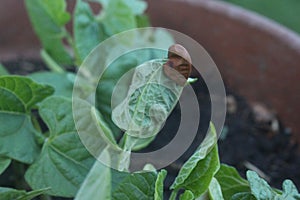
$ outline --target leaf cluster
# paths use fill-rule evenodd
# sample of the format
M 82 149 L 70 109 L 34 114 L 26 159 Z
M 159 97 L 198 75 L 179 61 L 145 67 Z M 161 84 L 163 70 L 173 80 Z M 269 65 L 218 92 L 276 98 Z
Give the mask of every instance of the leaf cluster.
M 67 11 L 67 5 L 65 0 L 25 0 L 28 13 L 34 29 L 42 44 L 41 56 L 52 71 L 34 73 L 27 76 L 19 76 L 9 75 L 1 64 L 0 69 L 0 175 L 9 167 L 17 163 L 25 166 L 26 170 L 23 174 L 26 184 L 33 190 L 29 191 L 4 187 L 0 187 L 0 200 L 29 200 L 41 195 L 45 200 L 51 196 L 70 197 L 80 200 L 84 199 L 95 200 L 101 199 L 114 200 L 132 200 L 149 199 L 160 200 L 164 199 L 165 181 L 167 171 L 163 169 L 158 172 L 152 165 L 146 165 L 143 170 L 133 173 L 128 172 L 130 151 L 143 148 L 149 144 L 158 132 L 155 128 L 152 132 L 151 138 L 132 137 L 132 122 L 136 121 L 143 126 L 149 125 L 153 115 L 150 115 L 151 109 L 148 104 L 156 104 L 155 111 L 161 113 L 159 120 L 166 118 L 177 102 L 182 88 L 175 94 L 163 87 L 153 84 L 155 77 L 151 76 L 145 76 L 144 85 L 127 97 L 129 109 L 132 119 L 128 121 L 125 127 L 129 127 L 119 142 L 117 141 L 120 131 L 113 122 L 112 118 L 118 122 L 112 115 L 110 104 L 114 87 L 121 76 L 130 69 L 140 66 L 137 70 L 154 65 L 158 66 L 154 73 L 160 73 L 161 62 L 144 62 L 155 58 L 153 53 L 146 53 L 141 56 L 130 56 L 116 61 L 105 73 L 99 83 L 96 95 L 97 107 L 90 106 L 89 102 L 81 101 L 82 109 L 89 109 L 92 120 L 101 126 L 105 133 L 96 136 L 103 141 L 107 141 L 117 149 L 126 150 L 122 157 L 115 159 L 109 153 L 106 145 L 96 144 L 99 149 L 99 157 L 110 162 L 116 162 L 121 171 L 111 169 L 95 159 L 87 150 L 80 140 L 73 117 L 72 100 L 72 92 L 75 78 L 75 74 L 66 70 L 63 66 L 73 65 L 78 67 L 92 50 L 101 42 L 117 33 L 130 29 L 149 25 L 148 19 L 144 14 L 147 4 L 142 0 L 94 0 L 94 3 L 101 5 L 102 9 L 99 13 L 94 13 L 89 3 L 83 0 L 76 0 L 73 16 Z M 253 171 L 247 171 L 247 180 L 243 179 L 234 168 L 220 163 L 218 153 L 216 130 L 211 122 L 207 136 L 202 143 L 182 167 L 170 188 L 172 192 L 170 199 L 190 200 L 203 199 L 221 200 L 226 199 L 238 200 L 267 199 L 300 199 L 300 195 L 295 186 L 289 179 L 283 182 L 282 191 L 272 188 Z M 143 38 L 143 43 L 159 42 L 157 38 Z M 73 36 L 66 27 L 70 21 L 73 17 Z M 173 38 L 162 32 L 166 41 L 171 43 Z M 139 110 L 149 114 L 141 117 Z M 84 117 L 82 123 L 89 124 Z M 86 129 L 92 128 L 88 125 Z

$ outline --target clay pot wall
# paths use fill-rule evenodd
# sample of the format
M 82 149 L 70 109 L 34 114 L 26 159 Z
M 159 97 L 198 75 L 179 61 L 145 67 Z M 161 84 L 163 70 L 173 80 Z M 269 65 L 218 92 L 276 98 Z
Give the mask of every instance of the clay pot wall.
M 216 63 L 222 75 L 225 82 L 232 88 L 247 98 L 251 102 L 262 102 L 267 106 L 275 110 L 277 114 L 287 127 L 291 128 L 295 138 L 300 143 L 300 125 L 299 121 L 300 115 L 300 86 L 299 82 L 300 74 L 300 39 L 299 35 L 270 20 L 238 7 L 230 5 L 221 1 L 193 0 L 150 0 L 148 12 L 150 16 L 153 26 L 165 27 L 179 31 L 188 35 L 198 41 L 210 54 Z

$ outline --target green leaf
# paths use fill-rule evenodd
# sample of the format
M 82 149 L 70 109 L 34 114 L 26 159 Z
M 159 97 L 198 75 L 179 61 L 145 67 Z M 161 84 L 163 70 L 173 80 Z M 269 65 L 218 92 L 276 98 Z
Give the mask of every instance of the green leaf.
M 10 164 L 11 163 L 11 159 L 4 157 L 0 157 L 0 175 L 3 173 Z
M 190 173 L 189 176 L 186 177 L 182 183 L 181 181 L 186 174 L 182 173 L 187 171 L 190 166 L 188 162 L 188 165 L 184 165 L 180 171 L 178 176 L 176 178 L 171 188 L 177 190 L 181 188 L 192 191 L 196 199 L 198 197 L 205 192 L 208 188 L 212 178 L 219 168 L 219 161 L 217 147 L 216 145 L 209 153 L 206 157 L 200 160 L 198 160 L 197 164 Z
M 176 104 L 181 94 L 183 87 L 172 81 L 164 74 L 162 65 L 167 61 L 161 59 L 146 62 L 135 68 L 129 89 L 126 96 L 112 111 L 112 118 L 115 124 L 120 128 L 127 131 L 125 132 L 132 137 L 141 138 L 146 138 L 150 139 L 157 134 L 170 113 Z
M 51 86 L 55 89 L 54 95 L 63 96 L 71 98 L 72 97 L 73 85 L 73 81 L 69 78 L 75 75 L 72 73 L 65 73 L 45 72 L 37 72 L 29 75 L 29 77 L 33 79 L 35 81 L 43 84 L 47 84 Z
M 135 200 L 146 199 L 152 200 L 154 195 L 155 186 L 156 174 L 155 172 L 145 172 L 131 173 L 121 172 L 111 169 L 108 167 L 97 161 L 96 161 L 93 167 L 86 178 L 75 199 L 81 200 L 82 199 L 96 200 L 100 199 L 123 200 Z M 109 159 L 109 154 L 104 151 L 105 159 Z
M 111 199 L 114 200 L 141 200 L 139 199 L 148 200 L 153 200 L 154 195 L 155 191 L 155 185 L 157 177 L 157 174 L 154 172 L 143 172 L 131 173 L 121 172 L 113 170 L 112 173 L 112 195 Z
M 146 171 L 151 171 L 156 172 L 156 169 L 152 164 L 148 163 L 144 165 L 143 170 Z
M 133 14 L 138 15 L 143 14 L 147 7 L 147 3 L 145 1 L 141 0 L 119 0 L 121 1 L 129 7 L 133 13 Z M 108 6 L 109 8 L 109 2 L 111 1 L 107 0 L 93 0 L 96 1 L 100 2 L 105 9 L 107 9 Z
M 256 200 L 256 198 L 249 192 L 240 192 L 242 193 L 237 193 L 232 196 L 231 199 L 232 200 Z
M 180 200 L 194 200 L 195 198 L 194 199 L 194 194 L 189 190 L 185 190 L 185 192 L 181 195 L 180 196 Z
M 51 190 L 46 193 L 53 195 L 67 197 L 72 197 L 75 195 L 93 163 L 94 159 L 93 158 L 82 144 L 76 131 L 72 113 L 72 100 L 61 97 L 50 97 L 41 103 L 39 110 L 40 115 L 49 128 L 50 135 L 45 142 L 40 156 L 36 162 L 27 170 L 25 177 L 30 186 L 34 189 L 38 189 L 50 186 Z
M 109 36 L 119 33 L 123 31 L 129 30 L 137 27 L 134 12 L 126 2 L 122 0 L 115 0 L 113 1 L 108 1 L 107 6 L 105 6 L 103 12 L 102 10 L 101 22 L 104 26 L 105 33 Z
M 282 199 L 294 198 L 296 197 L 300 198 L 300 195 L 296 187 L 292 181 L 290 180 L 285 180 L 283 183 L 283 192 L 281 196 Z
M 167 171 L 165 170 L 161 170 L 158 174 L 155 184 L 155 187 L 154 200 L 163 200 L 164 183 L 164 180 L 167 174 Z
M 255 199 L 261 200 L 270 199 L 274 199 L 277 194 L 269 185 L 266 181 L 259 177 L 257 173 L 249 170 L 248 172 L 247 170 L 247 178 L 249 182 L 252 194 L 257 198 Z
M 101 135 L 103 140 L 105 140 L 117 148 L 118 146 L 113 134 L 111 130 L 105 122 L 102 115 L 100 114 L 93 106 L 92 111 L 94 122 L 96 122 L 102 130 L 103 131 L 103 135 Z
M 21 76 L 0 76 L 0 110 L 3 111 L 22 113 L 28 112 L 35 104 L 41 101 L 53 93 L 54 91 L 52 87 L 46 85 L 42 85 L 35 82 L 29 78 Z
M 200 146 L 196 151 L 182 167 L 179 173 L 174 182 L 171 186 L 171 189 L 179 190 L 181 188 L 192 191 L 196 198 L 203 194 L 207 190 L 212 179 L 216 172 L 218 171 L 220 163 L 219 162 L 218 152 L 216 142 L 217 140 L 215 128 L 211 122 L 210 126 L 210 130 L 208 134 Z
M 128 7 L 130 7 L 133 13 L 133 14 L 138 15 L 140 15 L 144 13 L 147 7 L 147 3 L 145 1 L 141 0 L 123 0 L 123 2 L 127 4 Z
M 24 190 L 16 190 L 16 189 L 0 187 L 0 199 L 7 200 L 13 200 L 11 199 L 18 200 L 30 200 L 37 196 L 38 196 L 45 193 L 48 189 L 49 188 L 44 188 L 44 189 L 27 192 Z
M 233 167 L 223 164 L 222 164 L 219 170 L 215 176 L 219 183 L 220 184 L 224 199 L 231 199 L 234 194 L 239 193 L 247 192 L 250 193 L 250 187 L 248 181 L 240 177 L 240 176 L 237 170 Z
M 0 121 L 6 123 L 0 123 L 0 138 L 1 136 L 0 145 L 0 155 L 14 159 L 24 163 L 28 163 L 28 164 L 32 163 L 37 156 L 40 150 L 36 143 L 35 137 L 36 131 L 33 126 L 30 118 L 28 115 L 15 113 L 4 112 L 0 111 Z
M 210 199 L 213 200 L 224 200 L 223 195 L 221 189 L 221 187 L 217 179 L 214 178 L 213 177 L 209 186 L 209 191 Z
M 17 200 L 29 200 L 33 199 L 33 198 L 46 193 L 49 189 L 50 188 L 43 188 L 43 189 L 31 191 L 26 193 L 26 194 L 18 198 Z
M 141 28 L 144 27 L 149 27 L 150 25 L 149 17 L 146 15 L 137 15 L 136 17 L 137 27 Z
M 100 80 L 96 92 L 96 107 L 101 113 L 108 124 L 113 131 L 114 135 L 118 137 L 120 133 L 120 129 L 112 122 L 111 117 L 112 111 L 111 104 L 113 100 L 117 98 L 121 100 L 119 103 L 126 97 L 132 77 L 128 77 L 127 72 L 141 64 L 150 60 L 155 59 L 166 57 L 167 51 L 148 49 L 140 49 L 136 51 L 131 51 L 125 54 L 123 53 L 118 53 L 122 50 L 126 51 L 126 49 L 130 50 L 130 47 L 126 46 L 127 45 L 118 44 L 117 48 L 110 51 L 109 54 L 105 57 L 109 58 L 112 53 L 112 57 L 117 56 L 112 63 L 108 63 L 108 68 L 104 71 L 103 75 Z M 142 46 L 148 45 L 149 46 L 157 46 L 163 48 L 169 47 L 174 41 L 171 36 L 171 35 L 164 31 L 158 30 L 156 31 L 149 31 L 141 32 L 138 37 L 134 37 L 132 42 L 130 43 L 139 44 Z M 93 54 L 93 56 L 90 56 L 88 60 L 90 65 L 94 65 L 93 60 L 95 61 L 103 56 L 99 54 Z M 125 84 L 122 84 L 122 88 L 117 83 L 125 74 L 128 79 Z M 114 96 L 112 100 L 112 98 L 113 90 L 119 88 L 117 97 Z
M 85 2 L 81 0 L 77 0 L 74 15 L 74 30 L 75 47 L 77 55 L 77 59 L 80 64 L 84 59 L 91 51 L 94 47 L 96 47 L 99 43 L 105 39 L 105 37 L 102 26 L 100 24 L 96 19 L 88 3 Z
M 82 99 L 73 98 L 73 108 L 77 111 L 73 113 L 74 119 L 76 122 L 76 127 L 81 139 L 83 143 L 94 156 L 98 156 L 104 149 L 109 149 L 109 152 L 114 155 L 111 158 L 111 164 L 112 168 L 118 169 L 124 165 L 120 165 L 120 161 L 127 152 L 123 152 L 121 148 L 117 145 L 111 131 L 107 125 L 103 120 L 101 115 L 91 104 L 86 101 L 80 100 Z
M 27 11 L 34 29 L 40 40 L 44 48 L 51 57 L 56 61 L 61 64 L 71 64 L 71 58 L 65 49 L 63 44 L 62 39 L 66 37 L 66 31 L 63 26 L 70 20 L 70 15 L 66 11 L 66 4 L 65 0 L 25 0 Z
M 82 200 L 84 199 L 93 200 L 104 199 L 102 200 L 111 199 L 111 172 L 110 168 L 104 165 L 100 162 L 97 159 L 84 181 L 80 188 L 80 189 L 77 194 L 75 200 Z M 103 155 L 108 159 L 109 159 L 109 155 L 107 152 L 103 152 L 107 155 Z
M 267 182 L 261 178 L 260 178 L 256 172 L 252 171 L 248 170 L 250 171 L 247 171 L 247 178 L 249 182 L 251 189 L 251 193 L 259 200 L 267 199 L 286 200 L 291 199 L 291 200 L 300 198 L 300 194 L 299 194 L 297 189 L 293 182 L 289 180 L 285 180 L 283 183 L 283 191 L 281 192 L 275 189 L 271 188 Z
M 120 133 L 120 129 L 115 125 L 111 119 L 112 110 L 111 108 L 112 98 L 113 92 L 115 88 L 120 88 L 120 86 L 116 87 L 117 82 L 119 81 L 121 77 L 131 69 L 137 66 L 141 63 L 146 61 L 150 59 L 147 53 L 139 51 L 140 52 L 132 52 L 121 56 L 111 64 L 108 67 L 105 71 L 99 82 L 96 92 L 96 104 L 97 108 L 103 116 L 105 120 L 109 126 L 112 130 L 116 137 Z M 128 84 L 124 84 L 122 89 L 118 95 L 118 99 L 125 99 L 127 92 L 131 79 L 128 79 Z
M 0 62 L 0 76 L 5 75 L 9 75 L 9 73 L 6 69 L 5 66 L 3 66 Z
M 26 191 L 22 190 L 18 190 L 10 188 L 8 188 L 0 187 L 0 199 L 1 199 L 7 200 L 16 199 L 26 194 Z
M 4 122 L 6 123 L 0 123 L 0 134 L 1 138 L 0 143 L 0 155 L 8 157 L 28 164 L 33 162 L 39 152 L 39 149 L 36 143 L 34 135 L 38 133 L 34 128 L 31 122 L 30 116 L 25 113 L 29 113 L 30 109 L 45 98 L 53 93 L 53 88 L 49 86 L 39 84 L 26 77 L 18 76 L 0 76 L 0 121 Z

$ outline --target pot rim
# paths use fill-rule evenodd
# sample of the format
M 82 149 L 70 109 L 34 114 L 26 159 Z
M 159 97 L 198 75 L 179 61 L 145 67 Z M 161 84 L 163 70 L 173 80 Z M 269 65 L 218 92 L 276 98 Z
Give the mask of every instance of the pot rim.
M 167 0 L 170 1 L 186 3 L 193 5 L 200 6 L 210 12 L 220 15 L 224 15 L 229 18 L 235 21 L 239 21 L 239 22 L 255 29 L 257 29 L 269 34 L 273 37 L 286 44 L 294 50 L 300 53 L 300 35 L 293 30 L 269 18 L 258 13 L 236 5 L 226 2 L 219 0 Z

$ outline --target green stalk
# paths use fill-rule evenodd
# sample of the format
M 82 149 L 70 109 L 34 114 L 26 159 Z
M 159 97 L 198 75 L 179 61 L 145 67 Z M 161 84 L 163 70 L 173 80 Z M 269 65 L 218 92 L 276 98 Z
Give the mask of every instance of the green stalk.
M 34 132 L 35 137 L 39 145 L 42 145 L 44 142 L 46 138 L 45 135 L 42 134 L 42 131 L 39 123 L 36 118 L 37 117 L 32 116 L 31 119 L 32 122 L 34 127 L 36 130 Z
M 62 29 L 63 35 L 66 39 L 68 43 L 68 45 L 74 49 L 74 44 L 73 39 L 71 35 L 66 29 L 65 27 Z
M 44 61 L 51 71 L 60 73 L 64 73 L 65 71 L 60 65 L 55 62 L 47 52 L 43 49 L 42 49 L 40 53 L 41 53 L 41 56 Z
M 133 137 L 126 132 L 128 131 L 126 131 L 120 141 L 122 142 L 119 144 L 121 147 L 122 148 L 126 151 L 131 151 L 135 144 L 138 142 L 139 138 L 135 137 Z
M 3 66 L 0 62 L 0 76 L 3 75 L 9 75 L 9 73 L 6 69 L 5 66 Z
M 138 140 L 138 138 L 135 138 L 131 136 L 126 132 L 125 132 L 121 140 L 120 139 L 121 143 L 118 145 L 123 149 L 124 153 L 122 157 L 121 155 L 121 159 L 119 161 L 118 165 L 118 169 L 122 171 L 129 171 L 128 167 L 129 167 L 128 161 L 129 163 L 130 161 L 130 153 L 132 149 Z
M 177 192 L 177 190 L 173 190 L 169 199 L 170 200 L 176 200 L 178 190 Z

